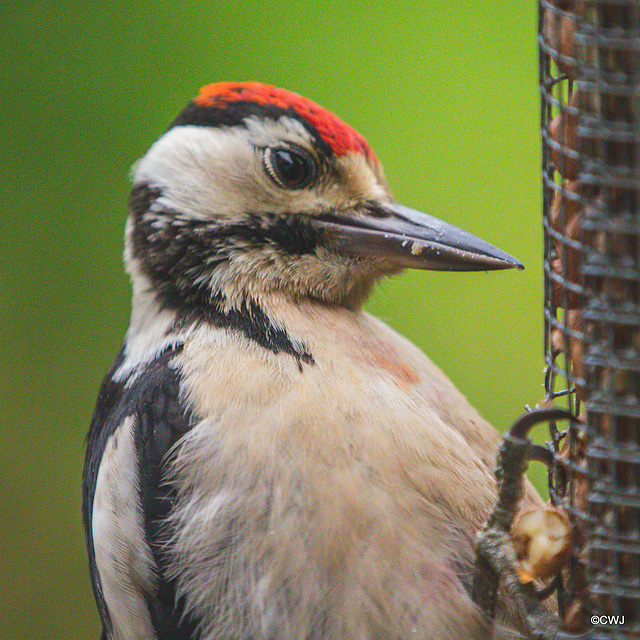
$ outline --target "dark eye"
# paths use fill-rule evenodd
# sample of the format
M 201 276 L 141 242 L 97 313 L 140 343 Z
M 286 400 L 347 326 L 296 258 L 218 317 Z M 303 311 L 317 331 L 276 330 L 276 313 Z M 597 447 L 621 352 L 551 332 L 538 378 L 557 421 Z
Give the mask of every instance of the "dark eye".
M 279 147 L 281 148 L 265 148 L 264 153 L 264 165 L 269 176 L 278 186 L 289 189 L 301 189 L 310 185 L 316 177 L 317 169 L 315 160 L 308 152 L 301 148 Z

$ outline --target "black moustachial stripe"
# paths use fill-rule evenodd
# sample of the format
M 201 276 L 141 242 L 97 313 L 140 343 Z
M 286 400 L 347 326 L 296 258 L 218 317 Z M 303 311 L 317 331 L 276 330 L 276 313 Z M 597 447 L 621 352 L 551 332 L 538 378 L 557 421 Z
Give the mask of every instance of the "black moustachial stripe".
M 152 206 L 162 195 L 161 190 L 143 183 L 134 185 L 130 194 L 129 205 L 134 224 L 133 239 L 134 255 L 144 260 L 143 266 L 153 274 L 171 272 L 172 276 L 186 276 L 191 278 L 211 272 L 214 265 L 229 261 L 232 251 L 258 249 L 270 246 L 287 255 L 302 255 L 312 253 L 317 249 L 320 239 L 316 228 L 307 214 L 247 213 L 239 223 L 221 223 L 215 219 L 203 220 L 194 218 L 175 211 Z
M 261 104 L 254 101 L 235 100 L 218 105 L 204 106 L 194 101 L 189 102 L 171 123 L 169 129 L 178 126 L 231 127 L 246 126 L 246 119 L 253 117 L 263 120 L 268 119 L 277 120 L 284 116 L 294 119 L 301 123 L 313 138 L 313 144 L 318 154 L 323 160 L 327 160 L 334 156 L 333 149 L 322 137 L 318 131 L 307 119 L 303 117 L 292 107 L 285 108 L 276 106 L 272 104 Z
M 274 325 L 258 304 L 253 301 L 243 302 L 239 308 L 224 310 L 221 300 L 208 306 L 206 310 L 206 320 L 213 326 L 238 330 L 251 340 L 276 354 L 283 353 L 291 355 L 297 360 L 299 368 L 302 372 L 302 363 L 314 365 L 315 361 L 312 355 L 302 343 L 294 344 L 285 329 Z
M 154 559 L 157 579 L 152 592 L 145 594 L 151 620 L 158 640 L 188 640 L 195 637 L 197 621 L 184 611 L 184 603 L 176 597 L 176 585 L 167 576 L 164 552 L 168 532 L 164 525 L 175 501 L 174 491 L 163 475 L 167 452 L 193 425 L 196 421 L 180 397 L 179 371 L 171 365 L 171 360 L 182 348 L 176 347 L 165 352 L 145 367 L 133 381 L 113 382 L 112 375 L 122 361 L 122 351 L 103 383 L 89 433 L 83 485 L 83 512 L 94 590 L 104 628 L 110 631 L 111 623 L 104 600 L 96 566 L 92 535 L 92 514 L 98 471 L 106 446 L 120 424 L 128 417 L 134 417 L 134 440 L 138 462 L 139 498 L 144 521 L 145 538 Z
M 221 224 L 213 220 L 198 220 L 164 209 L 153 210 L 153 204 L 162 195 L 160 190 L 144 184 L 134 185 L 130 198 L 130 208 L 133 220 L 132 243 L 133 256 L 139 260 L 141 268 L 152 284 L 161 303 L 178 313 L 179 324 L 202 319 L 213 326 L 240 331 L 248 338 L 272 352 L 290 354 L 296 358 L 300 366 L 304 363 L 313 364 L 313 358 L 304 345 L 293 343 L 285 329 L 274 324 L 255 301 L 247 300 L 237 308 L 228 308 L 222 295 L 210 290 L 209 283 L 216 268 L 230 260 L 239 247 L 259 249 L 269 245 L 286 254 L 303 254 L 313 252 L 318 244 L 317 234 L 307 217 L 300 215 L 277 216 L 272 214 L 248 215 L 240 223 Z

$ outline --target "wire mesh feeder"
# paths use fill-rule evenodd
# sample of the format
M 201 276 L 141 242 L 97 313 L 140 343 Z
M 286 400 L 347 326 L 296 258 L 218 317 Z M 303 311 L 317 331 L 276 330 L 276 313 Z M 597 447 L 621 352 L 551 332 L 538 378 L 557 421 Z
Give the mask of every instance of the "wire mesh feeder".
M 540 82 L 542 102 L 544 230 L 546 399 L 551 402 L 561 397 L 576 418 L 563 438 L 550 423 L 556 463 L 550 477 L 551 500 L 567 510 L 575 528 L 573 558 L 559 593 L 559 608 L 567 631 L 581 631 L 595 621 L 592 638 L 640 637 L 640 201 L 640 4 L 635 0 L 540 1 Z
M 500 499 L 487 526 L 508 533 L 516 507 L 505 508 L 505 488 L 509 483 L 505 453 L 517 443 L 529 458 L 534 451 L 524 432 L 538 420 L 546 421 L 550 431 L 549 486 L 551 503 L 568 516 L 572 530 L 570 560 L 556 577 L 558 616 L 553 622 L 544 617 L 529 626 L 533 637 L 640 638 L 640 0 L 539 0 L 539 27 L 543 197 L 545 328 L 545 405 L 555 407 L 531 416 L 526 430 L 516 423 L 505 438 L 500 460 Z M 482 553 L 495 551 L 481 534 L 477 575 L 496 573 L 500 564 Z M 563 432 L 556 424 L 562 409 L 572 418 Z M 491 616 L 491 598 L 483 598 L 477 588 L 478 600 Z

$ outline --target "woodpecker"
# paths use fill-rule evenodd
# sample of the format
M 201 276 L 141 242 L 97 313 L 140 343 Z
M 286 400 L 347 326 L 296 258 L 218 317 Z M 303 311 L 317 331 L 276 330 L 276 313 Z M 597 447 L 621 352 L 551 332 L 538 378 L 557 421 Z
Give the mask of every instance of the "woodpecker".
M 489 626 L 470 598 L 474 538 L 495 500 L 494 460 L 499 436 L 434 364 L 416 347 L 361 308 L 375 281 L 402 269 L 487 270 L 523 267 L 516 259 L 471 234 L 393 201 L 378 159 L 362 136 L 327 110 L 294 93 L 256 82 L 211 84 L 202 88 L 134 167 L 125 238 L 125 261 L 133 289 L 131 321 L 122 347 L 102 385 L 89 433 L 83 481 L 83 512 L 91 578 L 106 640 L 224 640 L 478 639 L 489 637 Z M 517 627 L 505 604 L 505 629 Z

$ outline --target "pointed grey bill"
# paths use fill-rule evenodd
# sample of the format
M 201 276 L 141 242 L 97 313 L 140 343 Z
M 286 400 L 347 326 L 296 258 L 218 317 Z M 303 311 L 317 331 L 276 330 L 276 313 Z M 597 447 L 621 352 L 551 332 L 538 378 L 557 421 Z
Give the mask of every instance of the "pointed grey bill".
M 335 214 L 313 221 L 324 230 L 326 246 L 336 252 L 356 256 L 372 256 L 383 257 L 400 268 L 411 268 L 435 270 L 468 271 L 493 270 L 524 267 L 520 261 L 489 243 L 461 229 L 432 216 L 395 203 L 369 203 L 360 211 L 349 215 Z

